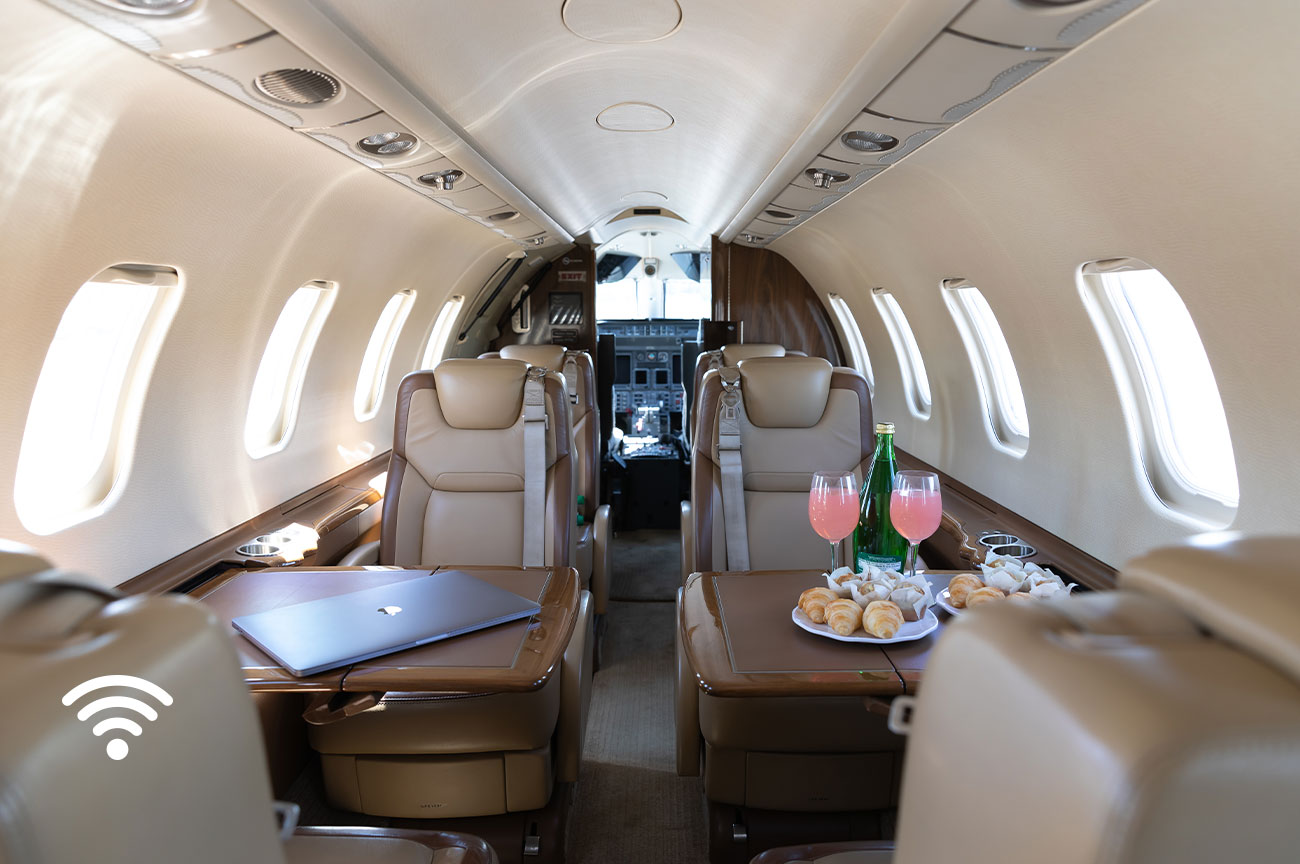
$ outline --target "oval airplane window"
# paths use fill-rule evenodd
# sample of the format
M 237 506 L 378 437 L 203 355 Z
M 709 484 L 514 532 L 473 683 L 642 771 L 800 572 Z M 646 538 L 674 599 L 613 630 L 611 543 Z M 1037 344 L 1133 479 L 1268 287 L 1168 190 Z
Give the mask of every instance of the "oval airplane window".
M 866 379 L 869 389 L 874 391 L 874 377 L 867 349 L 859 327 L 846 301 L 839 294 L 830 294 L 828 297 L 831 308 L 839 324 L 851 356 L 852 364 Z
M 998 447 L 1014 456 L 1022 456 L 1027 452 L 1029 433 L 1027 410 L 1019 377 L 1007 341 L 990 305 L 978 288 L 964 280 L 950 279 L 942 284 L 943 296 L 960 334 L 975 373 L 989 428 Z
M 377 321 L 366 348 L 359 373 L 354 401 L 354 415 L 359 422 L 370 420 L 377 415 L 393 353 L 400 333 L 409 315 L 417 293 L 412 290 L 405 290 L 394 295 L 388 300 Z
M 912 330 L 901 307 L 892 294 L 882 289 L 873 289 L 873 299 L 881 315 L 894 346 L 903 379 L 904 389 L 910 411 L 920 419 L 929 419 L 932 404 L 928 378 L 920 351 Z

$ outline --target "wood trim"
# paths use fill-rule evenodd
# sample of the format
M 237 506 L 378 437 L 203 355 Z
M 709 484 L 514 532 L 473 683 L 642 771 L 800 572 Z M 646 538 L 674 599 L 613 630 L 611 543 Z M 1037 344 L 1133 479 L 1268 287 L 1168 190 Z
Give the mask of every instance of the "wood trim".
M 987 551 L 977 540 L 981 535 L 994 531 L 1014 534 L 1039 551 L 1028 559 L 1058 572 L 1063 576 L 1098 591 L 1116 588 L 1117 570 L 932 466 L 896 447 L 895 451 L 899 469 L 926 470 L 939 474 L 942 487 L 944 519 L 939 532 L 921 544 L 921 554 L 932 567 L 950 569 L 969 569 L 982 561 Z
M 117 588 L 127 594 L 158 593 L 173 590 L 199 574 L 224 564 L 232 567 L 287 566 L 282 558 L 249 559 L 237 554 L 238 547 L 289 522 L 297 522 L 311 526 L 325 538 L 345 525 L 366 509 L 381 501 L 381 495 L 367 485 L 371 477 L 387 469 L 389 453 L 385 452 L 278 505 L 122 583 Z M 327 558 L 344 550 L 331 548 L 334 544 L 322 543 L 315 554 L 309 552 L 301 566 L 318 566 Z M 326 551 L 324 557 L 318 553 L 322 549 Z

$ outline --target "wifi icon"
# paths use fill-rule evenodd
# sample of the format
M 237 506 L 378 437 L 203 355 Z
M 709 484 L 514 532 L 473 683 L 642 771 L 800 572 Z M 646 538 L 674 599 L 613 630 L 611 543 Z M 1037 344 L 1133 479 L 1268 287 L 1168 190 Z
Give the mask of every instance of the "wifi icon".
M 68 691 L 61 699 L 63 706 L 71 706 L 87 694 L 110 687 L 129 688 L 151 696 L 163 706 L 170 706 L 174 700 L 163 688 L 143 678 L 125 675 L 106 675 L 87 680 Z M 158 711 L 147 702 L 130 696 L 111 695 L 104 696 L 86 704 L 77 711 L 77 720 L 85 721 L 104 711 L 126 709 L 134 712 L 151 722 L 158 718 Z M 143 733 L 143 727 L 130 717 L 110 716 L 96 722 L 91 732 L 96 738 L 112 731 L 126 731 L 137 737 Z M 122 737 L 113 737 L 106 745 L 107 756 L 116 761 L 124 759 L 129 754 L 129 743 Z

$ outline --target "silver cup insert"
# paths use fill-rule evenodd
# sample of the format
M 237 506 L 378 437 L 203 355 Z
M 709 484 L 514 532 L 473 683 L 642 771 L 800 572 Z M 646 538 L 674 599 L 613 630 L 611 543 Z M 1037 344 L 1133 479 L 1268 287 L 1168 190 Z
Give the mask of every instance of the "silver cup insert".
M 279 553 L 282 547 L 275 544 L 267 543 L 253 542 L 238 547 L 237 552 L 246 557 L 273 557 Z
M 289 545 L 293 542 L 293 538 L 282 534 L 266 534 L 254 538 L 253 544 L 268 544 L 283 547 Z
M 978 542 L 982 545 L 989 548 L 1011 544 L 1019 544 L 1023 541 L 1017 536 L 1004 533 L 987 533 L 980 536 Z
M 1036 548 L 1023 543 L 1016 543 L 997 546 L 991 548 L 989 553 L 1000 555 L 1008 556 L 1020 559 L 1031 557 L 1037 554 Z

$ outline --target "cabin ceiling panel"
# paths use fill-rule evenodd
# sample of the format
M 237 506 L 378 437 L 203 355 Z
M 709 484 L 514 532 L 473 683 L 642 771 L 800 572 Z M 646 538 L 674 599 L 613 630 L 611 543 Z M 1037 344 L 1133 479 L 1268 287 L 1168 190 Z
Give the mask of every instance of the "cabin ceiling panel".
M 666 196 L 668 206 L 707 233 L 721 229 L 817 115 L 827 94 L 837 90 L 903 2 L 846 3 L 822 0 L 794 4 L 777 0 L 746 3 L 704 2 L 688 4 L 676 32 L 652 42 L 612 45 L 577 37 L 566 26 L 559 1 L 503 0 L 488 4 L 453 3 L 448 0 L 389 0 L 362 4 L 333 0 L 313 0 L 315 6 L 409 91 L 445 121 L 570 232 L 579 235 L 615 211 L 630 192 L 652 189 Z M 628 102 L 648 103 L 672 116 L 672 126 L 656 132 L 613 132 L 597 126 L 596 117 L 606 108 Z M 466 39 L 465 33 L 491 34 L 487 40 Z
M 1271 0 L 1253 6 L 1250 14 L 1213 0 L 1151 3 L 910 157 L 773 245 L 799 267 L 819 294 L 838 293 L 851 304 L 875 368 L 877 417 L 898 423 L 900 446 L 1111 564 L 1201 529 L 1159 507 L 1131 450 L 1119 395 L 1075 280 L 1080 265 L 1099 258 L 1134 255 L 1160 270 L 1172 282 L 1196 323 L 1224 401 L 1237 465 L 1242 501 L 1232 528 L 1253 532 L 1293 532 L 1300 511 L 1294 491 L 1300 480 L 1293 435 L 1300 413 L 1294 382 L 1300 379 L 1300 312 L 1291 290 L 1299 275 L 1294 247 L 1294 214 L 1300 211 L 1300 163 L 1293 142 L 1300 133 L 1300 119 L 1277 115 L 1278 100 L 1300 76 L 1300 57 L 1289 43 L 1299 12 L 1289 0 Z M 983 292 L 1005 332 L 1025 394 L 1032 433 L 1023 460 L 998 451 L 991 439 L 971 367 L 938 286 L 952 276 L 968 279 Z M 879 285 L 894 294 L 911 321 L 930 376 L 935 405 L 930 420 L 916 420 L 906 407 L 897 361 L 869 291 Z M 1224 160 L 1202 132 L 1209 120 L 1252 142 L 1251 158 Z

